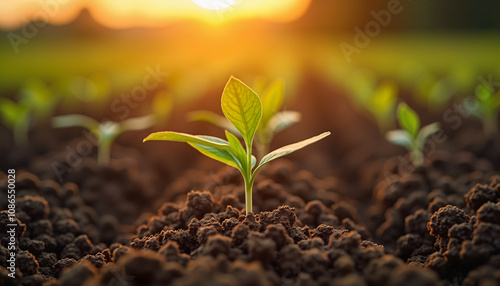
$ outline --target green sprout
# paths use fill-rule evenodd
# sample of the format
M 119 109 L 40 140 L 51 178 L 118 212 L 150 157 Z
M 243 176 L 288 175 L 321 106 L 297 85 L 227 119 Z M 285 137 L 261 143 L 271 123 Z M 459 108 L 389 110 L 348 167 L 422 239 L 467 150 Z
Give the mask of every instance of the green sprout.
M 498 130 L 497 121 L 498 112 L 500 109 L 500 90 L 494 95 L 494 90 L 491 86 L 486 84 L 482 84 L 476 88 L 476 96 L 478 107 L 473 114 L 482 120 L 484 132 L 489 135 L 496 134 Z
M 274 160 L 298 150 L 324 138 L 330 134 L 330 132 L 325 132 L 316 136 L 293 144 L 287 145 L 264 155 L 257 166 L 257 160 L 252 154 L 252 150 L 254 138 L 260 123 L 263 118 L 264 114 L 263 108 L 261 100 L 255 92 L 238 79 L 231 77 L 225 87 L 222 95 L 221 102 L 222 110 L 225 116 L 242 137 L 245 144 L 246 150 L 242 145 L 238 138 L 228 130 L 225 131 L 227 141 L 216 137 L 201 135 L 193 135 L 170 131 L 152 133 L 144 139 L 144 141 L 157 140 L 183 142 L 187 143 L 204 155 L 233 167 L 239 170 L 243 176 L 245 188 L 245 201 L 247 213 L 252 211 L 252 187 L 258 171 L 266 164 Z
M 301 117 L 301 113 L 294 111 L 279 111 L 282 107 L 284 99 L 284 85 L 282 81 L 276 81 L 264 91 L 260 97 L 262 104 L 262 117 L 257 127 L 255 137 L 255 145 L 257 158 L 261 159 L 270 151 L 270 144 L 276 134 L 300 121 Z M 190 121 L 204 121 L 212 124 L 229 131 L 242 139 L 241 134 L 231 123 L 227 118 L 209 111 L 195 111 L 188 114 Z
M 0 98 L 0 112 L 1 118 L 5 126 L 11 129 L 13 133 L 13 138 L 16 145 L 22 146 L 26 146 L 29 140 L 28 135 L 31 125 L 35 122 L 39 123 L 43 121 L 51 115 L 53 111 L 58 99 L 52 95 L 48 87 L 41 81 L 36 79 L 27 81 L 20 91 L 19 100 L 18 102 L 5 98 Z
M 125 131 L 145 129 L 152 126 L 155 122 L 155 117 L 151 115 L 127 119 L 120 122 L 108 121 L 104 121 L 100 123 L 96 120 L 87 116 L 78 114 L 71 114 L 67 115 L 57 116 L 52 119 L 53 127 L 59 128 L 72 127 L 83 127 L 90 131 L 97 140 L 98 150 L 98 156 L 97 161 L 99 166 L 108 166 L 110 161 L 110 151 L 112 143 L 117 136 Z
M 0 98 L 0 109 L 4 125 L 12 130 L 14 142 L 18 145 L 22 146 L 26 146 L 28 139 L 28 133 L 30 125 L 32 112 L 29 103 L 25 101 L 23 101 L 16 103 L 13 101 L 6 98 Z
M 395 130 L 387 132 L 386 139 L 391 143 L 405 147 L 409 150 L 413 163 L 416 166 L 423 164 L 424 156 L 423 151 L 424 145 L 428 137 L 440 129 L 439 123 L 433 123 L 421 128 L 420 127 L 420 119 L 416 112 L 409 107 L 406 103 L 399 103 L 397 111 L 397 116 L 399 124 L 403 129 Z

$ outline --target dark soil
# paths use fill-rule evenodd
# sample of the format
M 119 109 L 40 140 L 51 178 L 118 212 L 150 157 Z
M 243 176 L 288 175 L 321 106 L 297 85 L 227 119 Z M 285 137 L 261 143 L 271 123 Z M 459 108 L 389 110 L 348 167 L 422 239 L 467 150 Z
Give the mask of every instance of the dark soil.
M 85 177 L 121 185 L 121 196 L 96 200 L 88 199 L 104 190 L 86 186 L 92 179 L 60 185 L 53 180 L 39 178 L 31 173 L 19 172 L 17 178 L 17 280 L 7 279 L 6 264 L 2 264 L 0 274 L 7 285 L 499 285 L 500 260 L 500 176 L 495 176 L 494 164 L 467 151 L 454 156 L 440 150 L 428 158 L 425 166 L 402 174 L 391 160 L 376 172 L 379 183 L 373 191 L 374 201 L 369 205 L 360 203 L 349 195 L 347 183 L 332 177 L 318 179 L 306 171 L 299 171 L 286 159 L 269 165 L 258 178 L 254 193 L 254 213 L 244 214 L 244 195 L 239 174 L 226 167 L 208 176 L 196 171 L 190 171 L 171 184 L 165 192 L 168 196 L 155 214 L 137 215 L 138 210 L 128 209 L 137 218 L 135 224 L 110 214 L 121 212 L 116 206 L 105 207 L 103 201 L 112 200 L 117 205 L 131 205 L 125 187 L 137 185 L 129 171 L 83 168 L 78 173 Z M 7 256 L 6 218 L 5 210 L 0 217 L 2 241 L 1 256 Z M 194 186 L 208 191 L 189 191 Z M 6 183 L 2 183 L 2 191 L 6 191 Z M 2 207 L 6 209 L 6 202 L 2 199 Z

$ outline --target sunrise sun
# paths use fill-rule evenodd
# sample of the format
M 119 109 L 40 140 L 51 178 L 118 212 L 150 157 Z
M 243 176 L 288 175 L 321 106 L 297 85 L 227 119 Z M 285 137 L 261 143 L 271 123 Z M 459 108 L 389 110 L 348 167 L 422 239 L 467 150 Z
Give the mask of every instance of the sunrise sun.
M 219 10 L 227 8 L 234 4 L 237 0 L 193 0 L 197 5 L 206 9 L 213 10 Z

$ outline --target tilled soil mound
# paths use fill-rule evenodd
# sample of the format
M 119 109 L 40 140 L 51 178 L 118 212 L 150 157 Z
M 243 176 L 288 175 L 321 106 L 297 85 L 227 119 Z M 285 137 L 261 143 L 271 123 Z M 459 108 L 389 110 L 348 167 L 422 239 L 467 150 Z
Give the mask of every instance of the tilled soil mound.
M 269 165 L 258 178 L 254 191 L 254 213 L 244 214 L 244 193 L 239 175 L 225 168 L 213 174 L 204 175 L 192 170 L 167 187 L 163 204 L 155 214 L 145 212 L 133 225 L 124 223 L 103 210 L 104 201 L 83 199 L 90 190 L 81 190 L 77 184 L 67 183 L 61 186 L 51 180 L 41 180 L 35 175 L 20 171 L 17 176 L 16 216 L 17 276 L 16 280 L 7 278 L 7 211 L 0 214 L 1 258 L 0 279 L 7 285 L 371 285 L 500 285 L 500 193 L 500 180 L 491 164 L 468 153 L 451 159 L 447 154 L 438 152 L 424 166 L 402 175 L 393 163 L 390 173 L 399 179 L 384 180 L 388 174 L 382 170 L 378 176 L 381 182 L 374 190 L 374 199 L 371 205 L 362 205 L 350 197 L 350 186 L 332 177 L 317 180 L 307 171 L 297 171 L 289 161 L 279 161 Z M 109 202 L 113 211 L 122 201 L 129 204 L 130 198 L 119 198 Z M 0 173 L 2 191 L 6 191 L 5 175 Z M 2 197 L 1 205 L 6 210 L 7 203 Z M 189 191 L 193 188 L 209 191 Z

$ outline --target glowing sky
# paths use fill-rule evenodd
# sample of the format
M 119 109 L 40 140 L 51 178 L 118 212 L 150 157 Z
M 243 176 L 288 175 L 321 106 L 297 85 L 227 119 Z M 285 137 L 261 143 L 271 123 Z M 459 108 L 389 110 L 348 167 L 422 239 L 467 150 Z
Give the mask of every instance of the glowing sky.
M 312 0 L 194 0 L 190 1 L 186 0 L 17 0 L 15 1 L 0 1 L 0 28 L 6 30 L 16 29 L 33 20 L 37 20 L 57 25 L 65 24 L 74 20 L 83 9 L 88 9 L 95 20 L 102 25 L 112 28 L 145 27 L 154 27 L 161 26 L 174 21 L 192 19 L 216 23 L 227 22 L 237 19 L 264 19 L 276 22 L 287 22 L 295 20 L 305 13 Z

